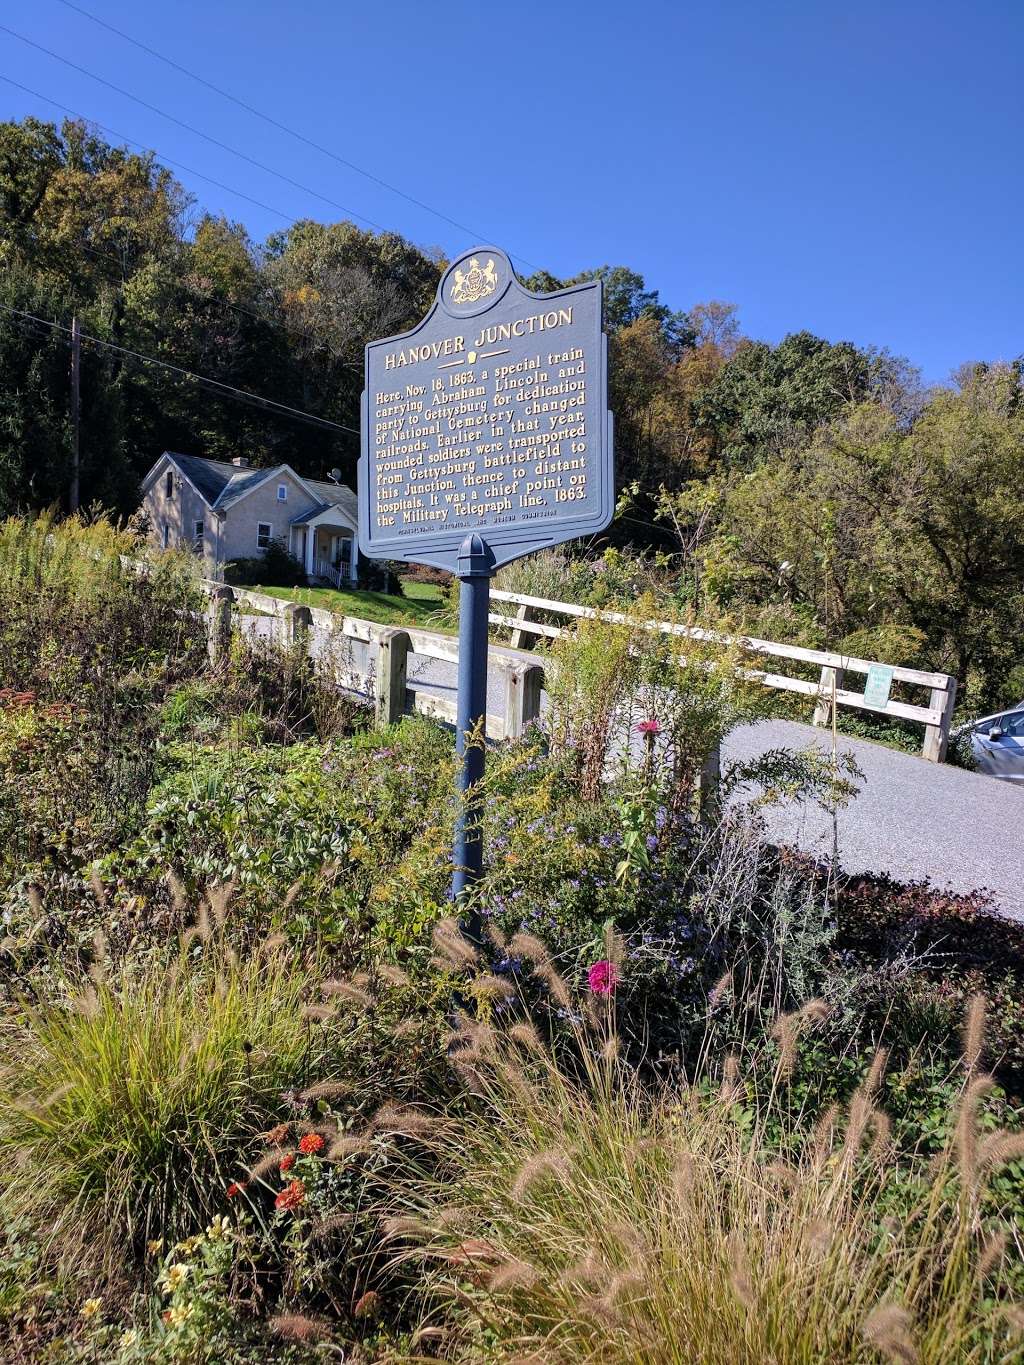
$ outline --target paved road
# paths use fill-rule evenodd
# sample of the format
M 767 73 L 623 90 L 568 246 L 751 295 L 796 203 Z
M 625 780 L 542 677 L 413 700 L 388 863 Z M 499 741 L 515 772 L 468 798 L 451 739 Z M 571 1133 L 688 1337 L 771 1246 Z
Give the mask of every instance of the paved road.
M 936 886 L 962 892 L 986 887 L 1003 911 L 1016 919 L 1024 919 L 1024 792 L 1013 784 L 901 753 L 870 742 L 840 736 L 840 750 L 852 752 L 865 777 L 859 793 L 838 817 L 840 856 L 845 872 L 886 871 L 903 880 L 930 879 Z M 830 750 L 830 736 L 814 727 L 790 721 L 770 721 L 740 728 L 728 737 L 723 749 L 723 762 L 747 759 L 774 747 L 803 748 L 812 743 Z M 814 808 L 790 807 L 770 813 L 769 828 L 773 838 L 811 851 L 830 852 L 832 843 L 831 821 Z
M 839 850 L 845 872 L 887 872 L 902 880 L 929 879 L 935 886 L 961 892 L 984 888 L 991 892 L 998 907 L 1013 918 L 1024 920 L 1024 791 L 1013 784 L 925 760 L 866 741 L 841 736 L 840 749 L 852 752 L 864 776 L 859 793 L 839 815 Z M 748 759 L 773 748 L 802 749 L 811 744 L 830 749 L 830 734 L 811 726 L 780 719 L 739 728 L 728 737 L 723 748 L 723 764 Z M 830 853 L 832 846 L 832 821 L 815 808 L 790 805 L 766 813 L 772 838 L 812 852 Z M 456 694 L 456 665 L 413 654 L 409 655 L 408 684 L 453 699 Z M 365 673 L 369 667 L 368 647 L 350 640 L 345 643 L 346 667 Z M 504 682 L 492 667 L 489 676 L 488 713 L 502 714 Z M 245 618 L 248 627 L 263 635 L 276 631 L 276 623 L 267 618 Z

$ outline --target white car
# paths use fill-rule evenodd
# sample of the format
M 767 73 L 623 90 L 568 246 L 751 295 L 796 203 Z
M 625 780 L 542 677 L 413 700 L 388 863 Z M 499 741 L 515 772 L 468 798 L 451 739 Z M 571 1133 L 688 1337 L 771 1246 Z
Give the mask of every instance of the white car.
M 963 731 L 969 736 L 978 771 L 1006 780 L 1024 784 L 1024 701 L 1015 708 L 977 720 Z

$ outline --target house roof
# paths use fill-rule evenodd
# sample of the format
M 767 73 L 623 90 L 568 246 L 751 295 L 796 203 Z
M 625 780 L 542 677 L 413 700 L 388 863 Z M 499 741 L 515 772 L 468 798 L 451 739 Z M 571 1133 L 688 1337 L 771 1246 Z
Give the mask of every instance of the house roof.
M 319 500 L 321 505 L 295 519 L 298 525 L 333 506 L 340 507 L 354 522 L 359 515 L 356 494 L 346 486 L 324 481 L 300 478 L 287 464 L 256 469 L 244 468 L 225 462 L 169 451 L 163 454 L 176 464 L 210 506 L 224 512 L 259 484 L 285 472 L 294 475 L 311 496 Z

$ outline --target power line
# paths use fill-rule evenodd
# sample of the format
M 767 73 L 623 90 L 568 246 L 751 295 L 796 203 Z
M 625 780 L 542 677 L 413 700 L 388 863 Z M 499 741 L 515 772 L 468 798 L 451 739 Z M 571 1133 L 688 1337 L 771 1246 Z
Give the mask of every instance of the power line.
M 110 350 L 144 363 L 154 365 L 232 395 L 239 399 L 261 407 L 275 410 L 324 428 L 337 430 L 360 436 L 359 429 L 331 421 L 236 387 L 116 344 L 84 333 L 80 333 L 81 340 Z M 0 309 L 16 317 L 71 335 L 72 329 L 55 321 L 0 303 Z
M 163 163 L 174 166 L 223 190 L 280 217 L 293 224 L 297 224 L 299 220 L 288 214 L 187 165 L 163 154 L 151 146 L 129 137 L 109 126 L 81 114 L 63 103 L 30 88 L 1 72 L 0 79 L 30 95 L 63 110 L 74 118 L 96 127 L 128 144 L 153 153 Z
M 361 175 L 468 235 L 473 241 L 482 241 L 486 238 L 480 233 L 335 152 L 208 80 L 186 67 L 69 0 L 58 0 L 62 4 L 162 62 L 242 109 L 333 160 L 337 163 Z M 524 257 L 510 253 L 533 269 L 539 268 Z
M 385 226 L 358 213 L 316 190 L 265 164 L 196 127 L 165 111 L 30 38 L 0 23 L 0 30 L 97 82 L 148 110 L 237 157 L 266 173 L 273 175 L 303 192 L 319 199 L 351 217 L 356 218 L 381 232 L 389 232 Z

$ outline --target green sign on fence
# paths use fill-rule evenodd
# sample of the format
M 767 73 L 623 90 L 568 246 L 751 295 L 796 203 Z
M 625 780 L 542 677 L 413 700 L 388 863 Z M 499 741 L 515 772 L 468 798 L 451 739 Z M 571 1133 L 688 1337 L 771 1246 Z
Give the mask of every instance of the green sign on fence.
M 865 685 L 864 698 L 865 705 L 874 709 L 885 710 L 888 706 L 894 671 L 891 666 L 876 664 L 869 668 Z

